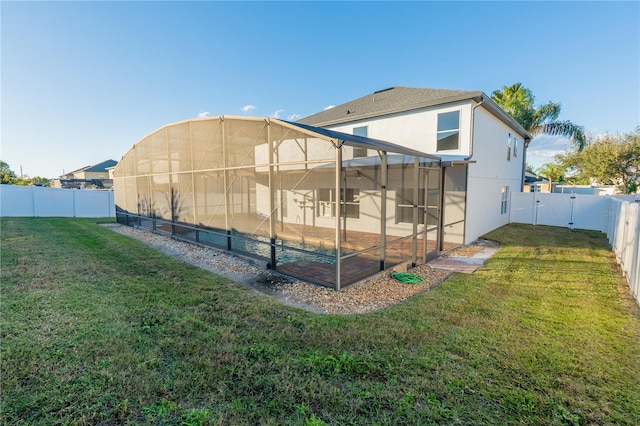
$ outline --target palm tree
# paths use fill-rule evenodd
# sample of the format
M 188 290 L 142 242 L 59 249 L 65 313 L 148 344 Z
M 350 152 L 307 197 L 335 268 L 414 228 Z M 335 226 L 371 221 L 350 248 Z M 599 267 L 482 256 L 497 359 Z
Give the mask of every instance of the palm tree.
M 545 163 L 536 170 L 536 174 L 542 176 L 546 178 L 552 182 L 564 182 L 564 174 L 566 170 L 563 166 L 553 163 Z
M 570 121 L 558 121 L 561 109 L 561 104 L 550 101 L 546 104 L 539 106 L 534 105 L 535 98 L 530 90 L 518 82 L 509 86 L 503 86 L 501 90 L 495 90 L 492 94 L 492 100 L 495 102 L 514 118 L 526 130 L 533 136 L 544 134 L 564 136 L 571 139 L 578 149 L 581 150 L 585 147 L 586 140 L 583 127 L 575 124 Z

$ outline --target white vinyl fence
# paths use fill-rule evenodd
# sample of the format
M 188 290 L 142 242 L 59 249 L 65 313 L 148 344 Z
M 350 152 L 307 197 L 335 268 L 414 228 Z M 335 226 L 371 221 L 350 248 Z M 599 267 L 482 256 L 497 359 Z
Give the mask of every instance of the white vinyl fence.
M 0 216 L 41 217 L 115 217 L 114 191 L 67 189 L 17 186 L 18 185 L 0 185 Z
M 510 222 L 517 223 L 548 225 L 600 231 L 606 233 L 609 241 L 624 274 L 628 281 L 631 293 L 640 306 L 640 203 L 634 201 L 634 197 L 623 197 L 570 194 L 528 193 L 511 193 Z

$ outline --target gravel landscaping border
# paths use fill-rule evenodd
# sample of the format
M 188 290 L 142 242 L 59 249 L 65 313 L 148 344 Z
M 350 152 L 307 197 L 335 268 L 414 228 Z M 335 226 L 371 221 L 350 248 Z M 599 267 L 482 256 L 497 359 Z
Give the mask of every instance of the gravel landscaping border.
M 104 226 L 118 233 L 135 239 L 165 254 L 215 273 L 275 298 L 284 304 L 297 307 L 319 313 L 350 314 L 373 312 L 398 303 L 439 284 L 453 272 L 433 268 L 423 264 L 407 271 L 421 277 L 425 280 L 423 284 L 404 284 L 396 281 L 390 277 L 390 271 L 385 271 L 337 291 L 281 275 L 274 271 L 262 269 L 249 259 L 225 251 L 186 242 L 146 230 L 117 224 L 108 224 Z

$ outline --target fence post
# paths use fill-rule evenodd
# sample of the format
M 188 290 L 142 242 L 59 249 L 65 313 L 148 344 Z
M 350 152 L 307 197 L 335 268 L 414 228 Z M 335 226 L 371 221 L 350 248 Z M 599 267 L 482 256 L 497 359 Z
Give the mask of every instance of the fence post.
M 74 189 L 72 189 L 72 202 L 73 216 L 74 218 L 77 216 L 76 205 L 76 190 Z
M 36 207 L 35 198 L 36 200 L 35 191 L 35 187 L 31 187 L 31 193 L 32 211 L 32 216 L 35 217 L 36 217 Z
M 635 217 L 635 246 L 632 250 L 632 264 L 627 275 L 632 292 L 638 303 L 640 306 L 640 204 L 633 204 L 629 203 L 629 212 L 635 207 L 637 210 Z
M 572 193 L 570 197 L 571 200 L 570 205 L 570 214 L 569 225 L 569 229 L 574 229 L 573 225 L 574 225 L 573 217 L 574 209 L 575 204 L 576 196 Z

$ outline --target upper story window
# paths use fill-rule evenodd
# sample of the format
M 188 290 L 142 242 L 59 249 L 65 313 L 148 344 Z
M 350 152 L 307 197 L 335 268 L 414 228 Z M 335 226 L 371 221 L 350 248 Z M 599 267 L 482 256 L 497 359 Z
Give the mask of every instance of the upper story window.
M 437 151 L 451 150 L 455 150 L 459 148 L 460 115 L 460 111 L 453 111 L 450 112 L 438 114 L 437 135 Z
M 507 148 L 507 161 L 510 161 L 511 157 L 511 151 L 512 137 L 510 133 L 508 133 Z
M 353 147 L 353 158 L 367 157 L 368 156 L 367 149 L 365 148 L 357 147 Z M 365 137 L 368 137 L 368 126 L 363 126 L 361 127 L 357 127 L 353 129 L 353 135 Z
M 518 139 L 514 137 L 513 140 L 513 156 L 516 157 L 518 156 Z

